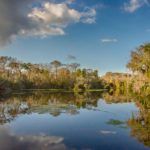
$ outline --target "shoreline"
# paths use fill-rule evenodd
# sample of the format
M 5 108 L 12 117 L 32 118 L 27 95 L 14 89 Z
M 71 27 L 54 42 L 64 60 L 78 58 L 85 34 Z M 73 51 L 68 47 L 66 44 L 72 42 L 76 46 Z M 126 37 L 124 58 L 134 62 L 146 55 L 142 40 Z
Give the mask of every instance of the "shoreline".
M 45 92 L 56 93 L 60 93 L 58 92 L 63 93 L 77 93 L 92 92 L 104 92 L 108 90 L 106 89 L 92 89 L 81 91 L 68 90 L 62 89 L 24 89 L 20 90 L 13 90 L 10 92 L 9 93 L 9 94 L 14 94 L 14 95 L 19 94 L 29 93 L 38 92 Z M 6 94 L 4 95 L 7 95 L 8 93 Z

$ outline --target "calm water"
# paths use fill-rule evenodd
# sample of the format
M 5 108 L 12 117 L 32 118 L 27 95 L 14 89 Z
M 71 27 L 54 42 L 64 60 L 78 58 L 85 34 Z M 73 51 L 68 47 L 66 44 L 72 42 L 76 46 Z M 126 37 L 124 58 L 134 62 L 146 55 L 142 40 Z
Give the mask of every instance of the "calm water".
M 119 98 L 111 98 L 107 95 L 103 96 L 97 93 L 85 94 L 78 94 L 56 93 L 55 94 L 43 92 L 44 93 L 39 93 L 14 95 L 10 97 L 1 100 L 0 105 L 0 150 L 10 150 L 27 149 L 31 150 L 46 149 L 59 149 L 63 150 L 64 149 L 99 150 L 101 149 L 106 150 L 149 150 L 149 140 L 147 145 L 140 139 L 133 135 L 134 126 L 129 126 L 127 122 L 134 116 L 139 116 L 139 109 L 134 102 L 129 99 L 125 99 L 121 97 L 122 102 L 118 104 Z

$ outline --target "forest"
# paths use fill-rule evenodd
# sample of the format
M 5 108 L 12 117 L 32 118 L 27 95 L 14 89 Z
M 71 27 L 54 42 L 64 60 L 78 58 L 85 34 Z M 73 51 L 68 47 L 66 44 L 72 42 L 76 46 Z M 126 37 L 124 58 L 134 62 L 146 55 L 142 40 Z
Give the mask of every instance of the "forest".
M 64 64 L 57 60 L 55 60 L 47 64 L 39 64 L 25 63 L 14 58 L 6 56 L 0 56 L 0 94 L 3 95 L 14 91 L 27 90 L 42 90 L 47 89 L 53 91 L 67 91 L 76 92 L 93 91 L 97 91 L 106 90 L 110 92 L 127 93 L 129 92 L 136 93 L 147 96 L 150 92 L 150 43 L 146 43 L 138 47 L 138 48 L 131 52 L 131 57 L 126 67 L 128 68 L 129 72 L 127 73 L 119 73 L 107 72 L 104 76 L 100 76 L 97 70 L 81 68 L 79 63 Z

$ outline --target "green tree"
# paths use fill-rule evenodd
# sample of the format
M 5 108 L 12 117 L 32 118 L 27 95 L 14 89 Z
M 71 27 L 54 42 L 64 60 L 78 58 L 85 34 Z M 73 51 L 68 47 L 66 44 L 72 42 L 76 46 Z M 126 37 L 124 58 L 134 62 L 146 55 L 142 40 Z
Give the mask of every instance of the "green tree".
M 142 45 L 136 49 L 137 50 L 131 52 L 131 58 L 128 64 L 127 63 L 127 68 L 128 68 L 134 72 L 136 72 L 141 73 L 145 75 L 150 76 L 150 43 L 149 43 Z

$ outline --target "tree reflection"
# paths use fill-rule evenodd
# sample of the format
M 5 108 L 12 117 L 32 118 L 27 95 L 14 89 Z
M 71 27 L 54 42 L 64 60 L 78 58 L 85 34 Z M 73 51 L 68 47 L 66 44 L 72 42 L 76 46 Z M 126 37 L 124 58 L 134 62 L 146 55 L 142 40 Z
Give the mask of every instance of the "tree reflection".
M 150 146 L 150 97 L 148 96 L 142 96 L 134 95 L 129 93 L 125 95 L 117 93 L 103 93 L 103 94 L 95 92 L 93 93 L 59 93 L 39 92 L 35 92 L 33 93 L 29 93 L 14 95 L 2 101 L 0 101 L 0 124 L 3 124 L 8 123 L 15 119 L 15 118 L 21 114 L 26 114 L 34 113 L 43 114 L 48 113 L 54 117 L 57 117 L 64 113 L 68 115 L 77 115 L 80 113 L 80 109 L 85 109 L 95 111 L 102 111 L 97 108 L 99 99 L 102 98 L 109 104 L 112 103 L 120 103 L 135 102 L 139 109 L 139 112 L 136 114 L 133 113 L 131 118 L 126 122 L 123 122 L 120 120 L 111 119 L 106 123 L 117 127 L 125 127 L 126 123 L 130 127 L 131 131 L 131 135 L 147 146 Z
M 106 102 L 109 103 L 122 103 L 131 102 L 131 101 L 135 102 L 135 103 L 139 109 L 138 115 L 133 113 L 131 118 L 127 121 L 127 125 L 131 128 L 131 135 L 137 139 L 141 142 L 146 146 L 150 146 L 150 95 L 146 96 L 133 95 L 132 93 L 127 93 L 129 94 L 124 95 L 117 93 L 104 93 L 103 96 Z M 120 122 L 112 120 L 107 123 L 115 124 Z
M 107 93 L 103 93 L 103 97 L 108 104 L 115 103 L 125 103 L 133 101 L 132 100 L 132 96 L 128 94 L 126 94 L 126 95 L 115 92 L 110 93 L 106 92 Z
M 57 93 L 39 92 L 36 92 L 32 93 L 27 93 L 20 95 L 14 95 L 0 102 L 0 124 L 4 124 L 9 122 L 13 120 L 16 117 L 21 114 L 30 113 L 34 113 L 43 114 L 48 113 L 53 116 L 56 117 L 64 113 L 72 115 L 76 115 L 78 114 L 80 109 L 92 109 L 97 106 L 97 102 L 100 97 L 101 97 L 101 93 Z
M 137 115 L 133 115 L 131 119 L 129 121 L 128 119 L 128 124 L 131 128 L 131 135 L 135 137 L 141 142 L 145 144 L 146 146 L 150 146 L 150 95 L 146 97 L 137 97 L 141 99 L 139 100 L 138 100 L 137 104 L 140 109 L 139 114 Z

